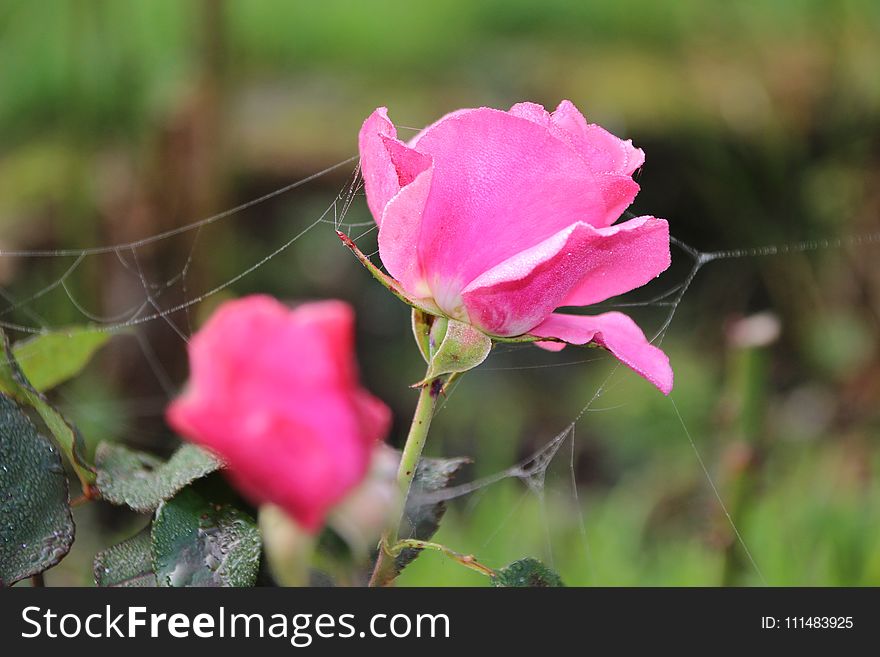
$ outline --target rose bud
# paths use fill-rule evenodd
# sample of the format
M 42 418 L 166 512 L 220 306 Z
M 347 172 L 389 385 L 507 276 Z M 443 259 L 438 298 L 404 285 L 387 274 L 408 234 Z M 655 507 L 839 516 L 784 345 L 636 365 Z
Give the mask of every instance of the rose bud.
M 385 437 L 390 423 L 390 409 L 359 385 L 354 350 L 354 311 L 342 301 L 306 303 L 292 310 L 268 296 L 252 296 L 223 304 L 189 343 L 190 379 L 186 390 L 167 410 L 168 423 L 188 439 L 216 453 L 227 465 L 226 473 L 234 485 L 255 504 L 267 502 L 277 505 L 311 532 L 320 528 L 329 509 L 360 483 L 367 471 L 375 444 Z

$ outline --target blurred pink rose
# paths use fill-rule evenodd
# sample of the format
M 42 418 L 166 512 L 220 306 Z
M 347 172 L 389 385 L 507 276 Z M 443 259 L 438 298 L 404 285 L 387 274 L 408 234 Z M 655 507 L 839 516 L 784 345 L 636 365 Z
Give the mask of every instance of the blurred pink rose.
M 341 499 L 364 478 L 375 444 L 385 437 L 390 421 L 389 409 L 359 385 L 353 343 L 354 311 L 339 300 L 304 304 L 292 310 L 268 296 L 252 296 L 223 304 L 189 343 L 190 379 L 186 392 L 168 408 L 167 418 L 170 425 L 188 439 L 217 453 L 227 464 L 229 477 L 242 493 L 256 503 L 270 502 L 284 509 L 304 527 L 314 531 L 320 527 L 329 508 Z
M 507 337 L 529 334 L 577 344 L 595 343 L 605 348 L 668 395 L 674 378 L 665 353 L 650 344 L 631 318 L 616 311 L 590 317 L 553 313 L 558 307 L 590 305 L 643 286 L 670 265 L 668 222 L 647 215 L 613 225 L 640 189 L 631 174 L 644 163 L 644 152 L 587 121 L 570 101 L 563 101 L 552 115 L 534 103 L 519 103 L 506 112 L 488 108 L 462 109 L 444 117 L 405 143 L 399 140 L 385 108 L 379 108 L 365 121 L 358 139 L 368 205 L 379 227 L 380 258 L 388 271 L 412 297 L 430 302 L 451 318 L 467 322 L 489 335 Z M 543 342 L 544 348 L 561 349 L 561 343 Z

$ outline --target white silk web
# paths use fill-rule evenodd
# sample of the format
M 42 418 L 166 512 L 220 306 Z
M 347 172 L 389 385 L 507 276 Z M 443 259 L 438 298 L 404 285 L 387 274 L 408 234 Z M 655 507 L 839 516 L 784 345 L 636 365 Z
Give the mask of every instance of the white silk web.
M 210 256 L 198 250 L 201 234 L 210 226 L 304 186 L 356 161 L 356 156 L 233 208 L 182 226 L 125 243 L 35 250 L 0 250 L 0 263 L 6 259 L 42 261 L 37 268 L 48 282 L 33 289 L 19 280 L 1 289 L 0 325 L 13 339 L 38 335 L 63 325 L 44 316 L 39 304 L 48 301 L 66 304 L 74 314 L 97 329 L 132 339 L 143 357 L 143 369 L 156 379 L 165 397 L 126 398 L 126 440 L 136 445 L 150 438 L 137 426 L 137 418 L 161 416 L 169 398 L 176 394 L 176 384 L 142 328 L 160 322 L 185 344 L 195 325 L 189 311 L 205 301 L 231 288 L 288 251 L 306 235 L 323 226 L 343 231 L 359 244 L 377 230 L 373 221 L 346 221 L 353 203 L 364 194 L 358 168 L 353 166 L 348 181 L 315 218 L 291 229 L 288 239 L 232 276 L 201 289 L 193 289 L 189 276 L 195 258 Z M 598 405 L 619 382 L 623 371 L 616 363 L 571 421 L 554 436 L 509 467 L 422 497 L 423 502 L 447 501 L 469 496 L 479 501 L 479 494 L 503 480 L 520 480 L 526 491 L 507 511 L 501 510 L 501 526 L 508 523 L 530 493 L 544 506 L 547 473 L 568 445 L 568 483 L 591 581 L 594 561 L 581 507 L 576 470 L 576 429 L 588 413 L 611 412 L 626 404 Z M 880 232 L 846 237 L 705 252 L 674 238 L 674 261 L 687 261 L 688 265 L 676 281 L 663 280 L 665 288 L 644 301 L 616 300 L 609 305 L 618 308 L 663 308 L 660 324 L 651 334 L 656 345 L 662 343 L 693 282 L 705 267 L 722 261 L 774 257 L 827 250 L 875 247 L 880 241 Z M 131 278 L 139 292 L 122 307 L 101 313 L 84 305 L 71 283 L 90 261 L 101 259 L 101 267 L 115 267 Z M 673 395 L 669 400 L 670 410 L 680 427 L 681 436 L 691 448 L 702 478 L 728 523 L 738 545 L 760 582 L 768 583 L 750 546 L 749 539 L 737 526 Z M 475 374 L 565 368 L 610 360 L 597 352 L 566 350 L 562 359 L 547 363 L 517 363 L 515 359 L 531 346 L 499 346 Z M 178 240 L 189 240 L 184 261 L 171 276 L 152 281 L 141 264 L 141 253 Z M 93 410 L 99 422 L 104 422 L 100 400 L 84 400 L 62 389 L 57 400 L 62 408 L 75 408 L 79 417 L 89 418 Z M 487 531 L 483 545 L 491 543 L 501 527 Z M 553 546 L 547 529 L 547 560 L 553 562 Z M 437 410 L 444 410 L 458 388 L 457 383 Z M 99 427 L 106 433 L 119 432 L 120 425 Z M 340 245 L 339 259 L 350 256 Z M 165 301 L 176 294 L 175 302 Z

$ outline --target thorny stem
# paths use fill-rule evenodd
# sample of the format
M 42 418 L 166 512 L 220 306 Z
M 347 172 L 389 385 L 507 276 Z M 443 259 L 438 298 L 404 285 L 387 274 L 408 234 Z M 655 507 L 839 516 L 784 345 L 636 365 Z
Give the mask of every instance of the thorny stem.
M 495 570 L 481 563 L 472 555 L 463 554 L 453 550 L 441 544 L 413 539 L 406 539 L 397 542 L 390 551 L 396 556 L 405 549 L 413 549 L 417 550 L 430 549 L 438 551 L 463 566 L 487 576 L 492 577 L 497 574 Z
M 426 382 L 422 387 L 402 455 L 397 475 L 400 509 L 383 534 L 375 567 L 369 585 L 374 586 L 388 586 L 396 576 L 394 547 L 398 542 L 398 537 L 405 510 L 405 505 L 427 437 L 437 400 L 441 393 L 443 387 L 441 378 L 436 378 Z
M 444 371 L 440 376 L 432 376 L 433 350 L 437 345 L 426 346 L 421 342 L 426 338 L 434 340 L 426 334 L 419 334 L 415 316 L 420 312 L 426 317 L 443 317 L 442 312 L 431 301 L 413 298 L 392 278 L 384 273 L 370 261 L 347 235 L 337 229 L 337 234 L 344 244 L 379 282 L 396 296 L 414 309 L 414 331 L 425 359 L 430 363 L 425 379 L 413 387 L 420 387 L 420 395 L 402 454 L 397 476 L 399 508 L 383 534 L 376 562 L 369 586 L 389 586 L 398 574 L 395 562 L 401 550 L 408 546 L 417 549 L 431 548 L 440 550 L 457 561 L 485 574 L 495 574 L 491 570 L 475 561 L 472 556 L 461 555 L 440 545 L 410 539 L 399 541 L 400 526 L 405 513 L 406 503 L 424 446 L 439 396 L 444 393 L 445 388 L 460 375 L 461 371 Z M 497 340 L 506 342 L 532 342 L 544 339 L 528 335 Z M 419 330 L 430 330 L 434 319 L 425 321 Z

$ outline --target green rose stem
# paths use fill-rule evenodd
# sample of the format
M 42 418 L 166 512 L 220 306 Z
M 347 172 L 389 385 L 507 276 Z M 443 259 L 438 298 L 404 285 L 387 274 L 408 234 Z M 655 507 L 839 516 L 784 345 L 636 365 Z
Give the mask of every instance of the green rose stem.
M 388 586 L 397 575 L 394 550 L 399 538 L 400 526 L 404 516 L 405 505 L 427 437 L 438 398 L 442 390 L 442 381 L 439 377 L 426 381 L 421 387 L 419 397 L 402 455 L 397 475 L 397 482 L 399 491 L 400 509 L 396 514 L 383 535 L 376 564 L 369 585 L 374 586 Z
M 437 551 L 463 566 L 489 577 L 495 577 L 498 573 L 491 568 L 481 563 L 472 555 L 459 553 L 441 544 L 413 539 L 406 539 L 398 542 L 394 547 L 392 551 L 397 555 L 405 549 L 423 550 L 428 549 Z
M 477 366 L 487 358 L 495 341 L 514 342 L 532 342 L 541 338 L 529 335 L 506 338 L 491 337 L 465 322 L 446 317 L 433 301 L 413 298 L 393 279 L 384 273 L 369 260 L 346 234 L 336 231 L 339 237 L 377 281 L 399 298 L 413 308 L 412 321 L 413 335 L 428 366 L 425 378 L 417 384 L 421 391 L 405 446 L 402 455 L 397 477 L 400 508 L 383 535 L 375 568 L 370 581 L 370 586 L 386 586 L 397 576 L 395 549 L 407 499 L 425 443 L 438 398 L 446 386 L 465 372 Z

